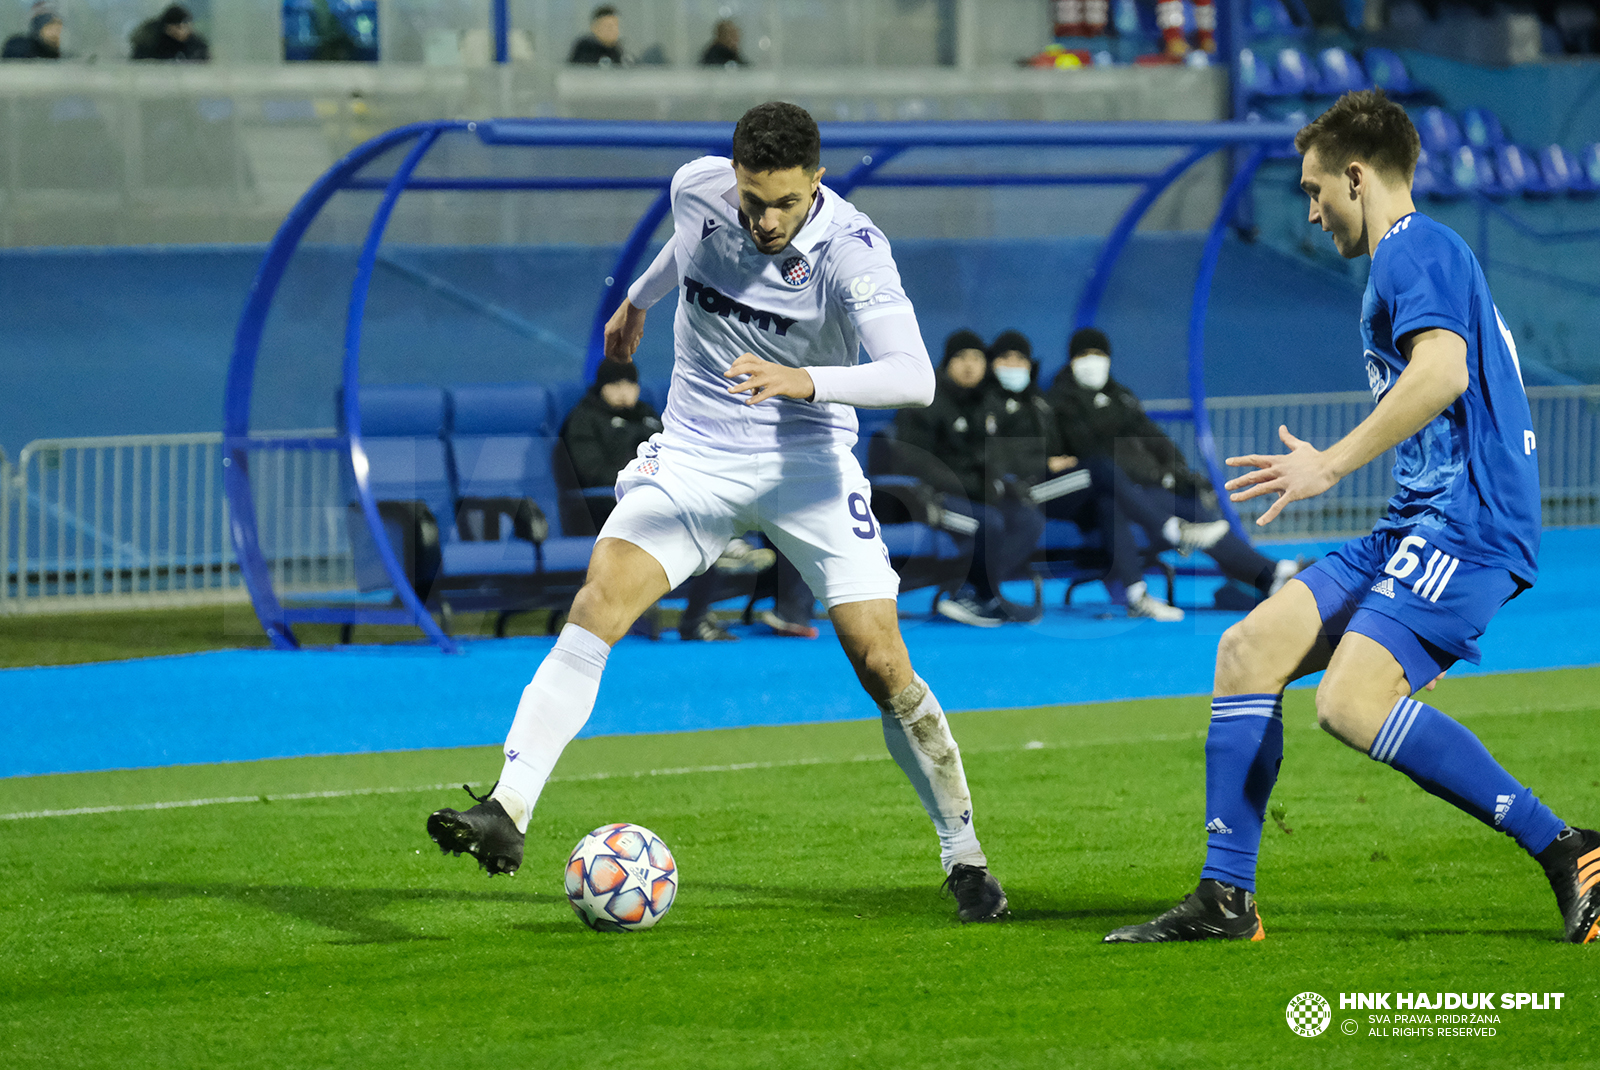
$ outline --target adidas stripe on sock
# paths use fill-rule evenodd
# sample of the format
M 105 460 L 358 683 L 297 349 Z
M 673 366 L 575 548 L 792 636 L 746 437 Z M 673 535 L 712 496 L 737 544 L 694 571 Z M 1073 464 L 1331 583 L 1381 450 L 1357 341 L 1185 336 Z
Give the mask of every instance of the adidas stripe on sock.
M 1254 892 L 1257 861 L 1268 799 L 1276 781 L 1283 754 L 1282 694 L 1263 693 L 1215 697 L 1212 702 L 1212 715 L 1206 740 L 1206 829 L 1208 836 L 1206 863 L 1200 875 Z
M 1410 697 L 1397 701 L 1369 749 L 1369 756 L 1402 771 L 1428 792 L 1446 800 L 1486 824 L 1513 837 L 1529 854 L 1537 854 L 1552 842 L 1565 824 L 1525 786 L 1510 775 L 1492 756 L 1472 732 L 1443 713 Z

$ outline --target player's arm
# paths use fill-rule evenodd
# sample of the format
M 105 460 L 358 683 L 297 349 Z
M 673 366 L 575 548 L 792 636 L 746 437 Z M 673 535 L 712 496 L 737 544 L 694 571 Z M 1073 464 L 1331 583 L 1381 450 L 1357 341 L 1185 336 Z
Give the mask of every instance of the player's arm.
M 605 326 L 603 350 L 606 359 L 626 363 L 630 362 L 641 341 L 647 309 L 677 287 L 679 280 L 676 258 L 677 243 L 675 232 L 648 268 L 630 286 L 627 296 Z
M 1286 426 L 1280 426 L 1279 437 L 1291 451 L 1288 455 L 1251 455 L 1226 459 L 1229 466 L 1253 467 L 1257 470 L 1229 481 L 1225 486 L 1235 503 L 1275 491 L 1279 497 L 1255 523 L 1267 525 L 1289 502 L 1309 498 L 1328 490 L 1340 479 L 1421 430 L 1462 395 L 1469 386 L 1466 343 L 1459 334 L 1438 327 L 1416 331 L 1400 341 L 1408 365 L 1368 418 L 1327 450 L 1320 451 L 1290 434 Z
M 797 368 L 765 361 L 748 353 L 741 355 L 724 374 L 729 379 L 749 376 L 729 390 L 729 394 L 749 393 L 746 404 L 755 404 L 772 396 L 845 404 L 863 408 L 923 407 L 931 403 L 935 388 L 934 372 L 914 314 L 908 311 L 866 320 L 856 327 L 871 362 L 857 365 Z

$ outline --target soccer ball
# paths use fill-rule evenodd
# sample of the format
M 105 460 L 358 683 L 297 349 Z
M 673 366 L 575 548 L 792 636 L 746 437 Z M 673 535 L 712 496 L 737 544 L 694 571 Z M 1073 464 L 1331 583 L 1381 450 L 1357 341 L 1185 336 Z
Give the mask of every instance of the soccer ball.
M 593 930 L 611 932 L 649 929 L 668 912 L 676 896 L 679 872 L 669 847 L 651 831 L 635 824 L 619 823 L 599 827 L 582 839 L 571 853 L 565 872 L 565 887 L 571 907 L 581 920 Z

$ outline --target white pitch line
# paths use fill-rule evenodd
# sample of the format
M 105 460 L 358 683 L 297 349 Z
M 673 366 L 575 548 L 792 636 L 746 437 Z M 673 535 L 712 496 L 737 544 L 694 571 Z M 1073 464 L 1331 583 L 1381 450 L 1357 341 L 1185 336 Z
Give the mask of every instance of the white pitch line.
M 146 803 L 7 813 L 0 814 L 0 821 L 137 812 L 236 804 L 339 798 L 428 792 L 455 788 L 459 785 L 453 782 L 409 787 L 379 787 L 276 794 L 241 795 Z M 886 752 L 847 758 L 806 758 L 783 761 L 750 762 L 618 772 L 605 772 L 551 777 L 551 782 L 588 782 L 615 779 L 628 779 L 887 761 L 891 758 Z M 1205 730 L 1188 733 L 1162 734 L 1134 738 L 1043 744 L 1033 741 L 1020 748 L 988 748 L 966 752 L 970 754 L 1006 753 L 1018 749 L 1027 751 L 1075 749 L 1104 746 L 1121 746 L 1204 737 Z

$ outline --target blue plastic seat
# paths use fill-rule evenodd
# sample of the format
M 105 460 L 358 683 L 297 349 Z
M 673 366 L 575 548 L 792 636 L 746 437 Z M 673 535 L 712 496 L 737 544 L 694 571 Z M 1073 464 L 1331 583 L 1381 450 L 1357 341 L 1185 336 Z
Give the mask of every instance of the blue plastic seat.
M 1261 96 L 1281 96 L 1279 88 L 1268 64 L 1258 58 L 1253 50 L 1247 48 L 1240 51 L 1237 62 L 1237 72 L 1240 83 L 1249 94 Z
M 1425 149 L 1421 149 L 1413 178 L 1413 195 L 1424 196 L 1436 199 L 1443 199 L 1453 194 L 1446 177 L 1441 175 L 1436 159 Z
M 1294 22 L 1281 0 L 1250 0 L 1248 13 L 1249 27 L 1257 36 L 1274 36 L 1297 35 L 1303 33 L 1303 29 Z
M 1576 167 L 1573 179 L 1569 187 L 1569 194 L 1580 196 L 1591 196 L 1600 190 L 1600 142 L 1588 146 L 1579 153 L 1576 159 Z
M 1319 85 L 1315 71 L 1305 54 L 1296 48 L 1286 48 L 1279 51 L 1275 68 L 1275 78 L 1279 95 L 1296 95 L 1319 92 Z
M 1366 72 L 1352 55 L 1342 48 L 1330 47 L 1322 51 L 1319 56 L 1319 84 L 1320 92 L 1327 95 L 1340 95 L 1346 92 L 1371 88 Z
M 1441 158 L 1452 154 L 1464 143 L 1461 130 L 1455 118 L 1442 108 L 1431 106 L 1424 109 L 1417 118 L 1416 125 L 1423 148 Z
M 1450 157 L 1450 177 L 1455 187 L 1463 192 L 1480 191 L 1492 195 L 1497 191 L 1498 181 L 1487 153 L 1474 150 L 1470 145 L 1460 145 Z
M 1537 169 L 1530 158 L 1516 145 L 1504 145 L 1496 148 L 1481 150 L 1484 157 L 1492 162 L 1493 181 L 1484 191 L 1493 198 L 1502 199 L 1520 195 L 1528 190 L 1531 178 L 1537 175 Z
M 384 501 L 423 500 L 442 528 L 453 514 L 455 486 L 444 437 L 450 424 L 447 394 L 438 387 L 402 385 L 363 386 L 359 392 L 360 432 L 367 461 L 368 484 L 374 498 Z M 339 424 L 343 430 L 343 406 L 339 406 Z
M 1493 112 L 1483 108 L 1466 108 L 1461 115 L 1461 129 L 1464 141 L 1477 149 L 1494 149 L 1509 143 L 1498 119 Z
M 1416 88 L 1399 56 L 1391 50 L 1377 47 L 1364 48 L 1362 57 L 1367 76 L 1374 85 L 1393 95 L 1402 95 L 1414 92 Z

